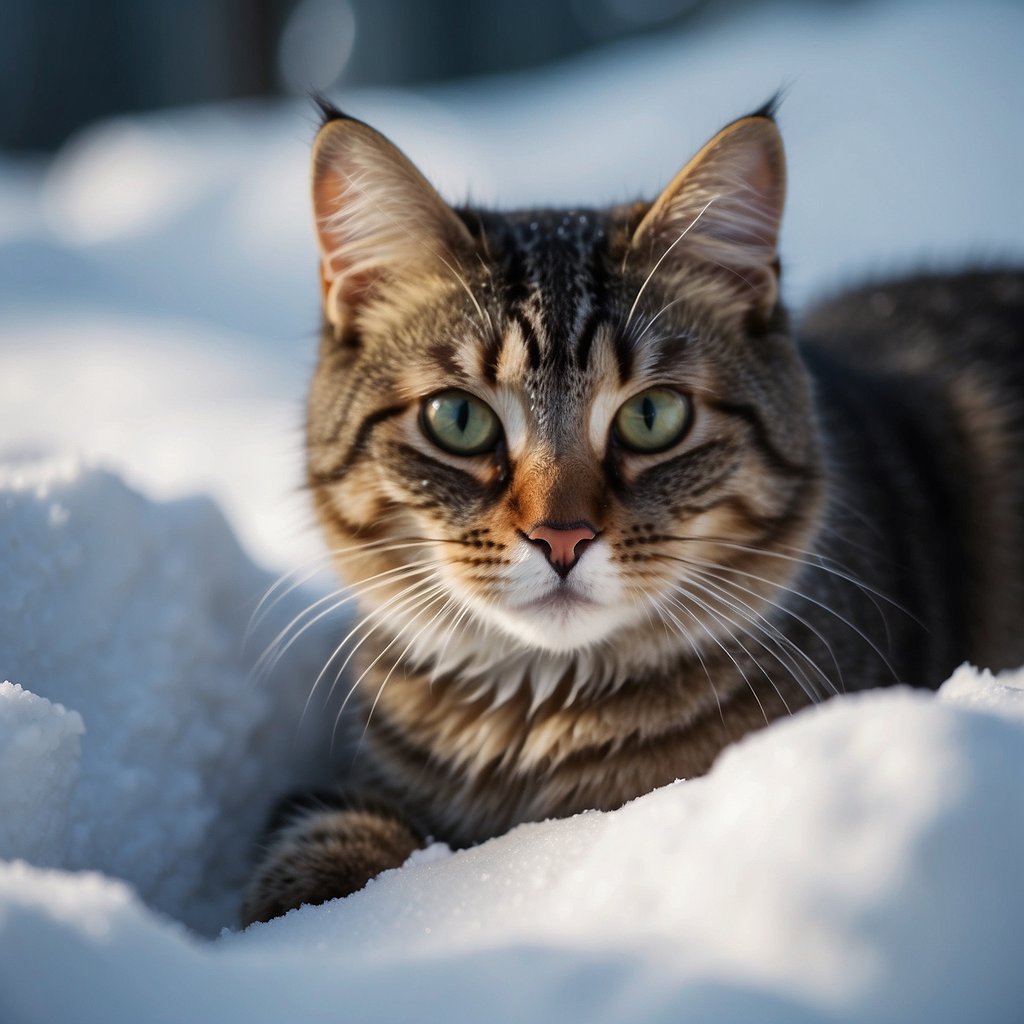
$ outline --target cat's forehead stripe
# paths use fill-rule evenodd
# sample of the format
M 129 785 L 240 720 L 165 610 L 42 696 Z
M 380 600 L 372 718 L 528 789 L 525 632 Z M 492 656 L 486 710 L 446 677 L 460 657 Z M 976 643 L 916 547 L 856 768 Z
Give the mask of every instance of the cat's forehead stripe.
M 531 370 L 536 371 L 541 368 L 542 361 L 540 337 L 537 329 L 531 319 L 522 311 L 517 311 L 511 316 L 520 329 L 522 341 L 526 348 L 528 359 L 528 364 Z
M 603 248 L 604 233 L 597 228 L 595 218 L 586 214 L 542 212 L 506 223 L 500 263 L 500 274 L 507 318 L 518 326 L 517 339 L 526 346 L 528 363 L 532 370 L 564 371 L 571 362 L 579 370 L 587 369 L 595 335 L 605 315 L 601 303 L 606 285 Z
M 582 370 L 587 367 L 593 343 L 604 316 L 604 311 L 596 306 L 591 306 L 584 318 L 577 335 L 575 361 L 577 368 Z

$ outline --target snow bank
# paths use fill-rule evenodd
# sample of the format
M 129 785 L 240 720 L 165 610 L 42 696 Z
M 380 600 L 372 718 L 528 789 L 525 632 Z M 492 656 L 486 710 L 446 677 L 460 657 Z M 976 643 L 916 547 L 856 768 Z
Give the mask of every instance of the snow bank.
M 216 507 L 205 497 L 158 505 L 131 490 L 112 474 L 68 460 L 15 461 L 0 468 L 0 560 L 5 572 L 0 597 L 0 644 L 6 673 L 32 693 L 6 683 L 0 696 L 0 856 L 71 868 L 93 868 L 130 881 L 149 904 L 207 932 L 231 921 L 255 836 L 273 795 L 311 775 L 323 777 L 328 771 L 328 716 L 314 714 L 299 731 L 301 710 L 326 651 L 324 632 L 310 631 L 300 649 L 260 683 L 249 678 L 254 656 L 240 650 L 250 612 L 274 580 L 246 558 Z M 252 645 L 256 652 L 309 597 L 296 592 L 274 607 Z
M 1020 914 L 1024 901 L 1024 802 L 1019 798 L 1024 769 L 1023 675 L 998 680 L 963 669 L 940 695 L 888 690 L 836 700 L 756 734 L 727 753 L 707 778 L 668 786 L 615 811 L 525 826 L 472 850 L 451 855 L 437 848 L 348 898 L 202 945 L 147 911 L 122 884 L 91 875 L 74 876 L 14 863 L 0 867 L 0 1005 L 16 1021 L 338 1020 L 551 1021 L 908 1021 L 1017 1021 L 1024 1002 L 1024 980 L 1019 971 Z M 60 965 L 60 984 L 42 983 L 55 959 Z
M 216 497 L 249 552 L 264 562 L 290 569 L 322 551 L 303 490 L 302 396 L 315 356 L 315 342 L 309 338 L 302 354 L 272 360 L 255 349 L 250 338 L 179 317 L 174 319 L 117 310 L 82 310 L 48 303 L 29 317 L 0 308 L 0 461 L 70 448 L 116 467 L 131 484 L 153 497 L 178 499 L 198 492 Z
M 84 726 L 80 715 L 25 690 L 19 685 L 5 681 L 0 684 L 0 859 L 25 858 L 38 865 L 65 864 L 70 853 L 72 796 L 78 782 L 80 741 Z

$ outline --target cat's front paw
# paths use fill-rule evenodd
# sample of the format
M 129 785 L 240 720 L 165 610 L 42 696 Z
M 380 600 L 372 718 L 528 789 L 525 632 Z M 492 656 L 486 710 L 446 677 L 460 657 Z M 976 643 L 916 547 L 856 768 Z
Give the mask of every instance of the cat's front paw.
M 382 871 L 402 865 L 413 851 L 423 845 L 422 839 L 407 826 L 394 818 L 369 810 L 345 809 L 318 809 L 305 812 L 274 833 L 268 847 L 247 888 L 240 916 L 243 927 L 257 921 L 267 921 L 303 904 L 318 904 L 355 892 Z

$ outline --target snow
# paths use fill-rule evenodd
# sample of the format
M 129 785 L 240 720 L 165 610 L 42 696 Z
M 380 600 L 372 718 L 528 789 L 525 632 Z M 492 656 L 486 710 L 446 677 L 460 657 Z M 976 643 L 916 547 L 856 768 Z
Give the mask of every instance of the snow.
M 343 901 L 299 911 L 207 946 L 148 911 L 124 884 L 92 873 L 72 875 L 14 862 L 0 868 L 0 930 L 13 936 L 0 963 L 0 993 L 11 1019 L 28 1021 L 331 1020 L 505 1020 L 902 1021 L 1018 1021 L 1024 986 L 1019 970 L 1020 859 L 1024 852 L 1024 720 L 1020 706 L 1024 673 L 998 680 L 964 670 L 938 697 L 900 689 L 838 700 L 780 723 L 732 748 L 706 778 L 667 786 L 616 811 L 528 825 L 474 849 L 451 855 L 436 846 Z M 61 985 L 39 984 L 54 959 L 60 963 Z
M 0 684 L 0 786 L 0 858 L 23 857 L 41 865 L 66 863 L 70 847 L 70 807 L 73 793 L 79 781 L 80 737 L 85 728 L 79 714 L 25 690 L 19 685 L 5 681 Z
M 0 778 L 0 1021 L 404 1021 L 1021 1021 L 1024 1009 L 1019 957 L 1024 895 L 1024 674 L 959 669 L 937 694 L 892 689 L 839 699 L 776 724 L 725 752 L 708 777 L 674 784 L 612 812 L 528 825 L 466 852 L 433 845 L 352 897 L 234 933 L 234 914 L 260 823 L 275 795 L 342 771 L 351 753 L 334 733 L 342 693 L 306 698 L 348 612 L 340 607 L 259 674 L 251 666 L 279 631 L 332 584 L 313 575 L 321 551 L 301 489 L 302 392 L 315 352 L 317 286 L 305 193 L 311 113 L 292 104 L 245 104 L 119 119 L 90 127 L 47 164 L 0 158 L 0 675 Z M 1014 127 L 1024 96 L 1018 53 L 1024 10 L 1008 3 L 875 5 L 767 7 L 712 34 L 648 39 L 583 57 L 557 69 L 417 92 L 355 92 L 344 105 L 389 132 L 453 199 L 601 203 L 653 192 L 720 125 L 789 84 L 781 115 L 792 185 L 783 242 L 787 294 L 795 303 L 867 272 L 1022 256 L 1024 145 Z M 290 572 L 247 638 L 251 615 L 280 573 Z
M 130 490 L 113 474 L 66 460 L 12 462 L 0 472 L 0 557 L 5 569 L 0 637 L 5 672 L 31 685 L 38 697 L 19 688 L 2 691 L 3 778 L 0 782 L 4 855 L 72 869 L 94 868 L 131 882 L 148 904 L 209 933 L 232 918 L 254 837 L 278 786 L 319 778 L 329 767 L 330 741 L 316 717 L 300 723 L 309 670 L 324 657 L 326 639 L 312 631 L 306 644 L 267 677 L 252 680 L 241 642 L 256 599 L 274 579 L 247 559 L 215 505 L 203 496 L 159 505 Z M 267 614 L 253 646 L 262 647 L 303 598 L 297 591 Z

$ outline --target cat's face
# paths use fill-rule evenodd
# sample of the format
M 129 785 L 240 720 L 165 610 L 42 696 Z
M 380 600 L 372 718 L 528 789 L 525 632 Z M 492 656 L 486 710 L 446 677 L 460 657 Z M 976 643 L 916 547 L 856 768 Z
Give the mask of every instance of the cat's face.
M 451 210 L 394 147 L 366 125 L 339 117 L 324 124 L 314 154 L 314 187 L 327 323 L 309 408 L 309 468 L 319 510 L 340 569 L 398 650 L 439 654 L 458 630 L 535 650 L 571 652 L 640 632 L 651 646 L 696 652 L 762 612 L 774 589 L 793 576 L 794 553 L 813 531 L 820 495 L 816 438 L 805 377 L 777 302 L 776 232 L 784 193 L 781 145 L 771 120 L 752 116 L 725 129 L 686 167 L 657 202 L 596 211 L 546 211 L 506 214 Z

